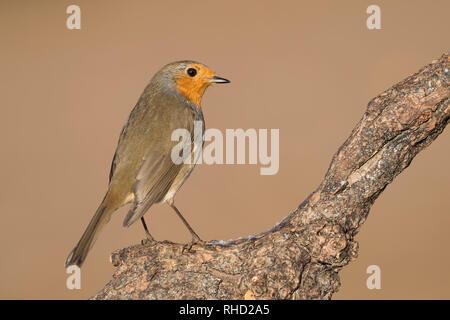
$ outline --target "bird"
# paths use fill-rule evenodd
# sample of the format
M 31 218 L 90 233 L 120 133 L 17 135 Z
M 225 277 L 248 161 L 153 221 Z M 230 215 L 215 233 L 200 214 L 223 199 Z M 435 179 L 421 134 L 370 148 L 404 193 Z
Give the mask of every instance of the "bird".
M 201 105 L 201 101 L 206 89 L 211 85 L 229 83 L 230 81 L 219 76 L 207 66 L 199 62 L 187 60 L 168 63 L 154 74 L 132 110 L 120 134 L 110 171 L 108 188 L 103 199 L 77 244 L 67 257 L 65 267 L 73 265 L 81 267 L 100 232 L 109 221 L 113 213 L 124 205 L 131 204 L 131 208 L 123 221 L 123 226 L 128 227 L 140 219 L 149 240 L 153 240 L 143 216 L 154 203 L 167 203 L 182 221 L 192 235 L 192 243 L 203 242 L 174 204 L 174 197 L 193 170 L 198 159 L 194 156 L 193 161 L 173 161 L 172 150 L 178 142 L 171 139 L 174 130 L 183 129 L 190 133 L 189 146 L 193 146 L 189 154 L 182 153 L 183 160 L 192 156 L 196 149 L 194 133 L 194 125 L 197 121 L 202 127 L 201 143 L 203 146 L 203 134 L 205 126 Z

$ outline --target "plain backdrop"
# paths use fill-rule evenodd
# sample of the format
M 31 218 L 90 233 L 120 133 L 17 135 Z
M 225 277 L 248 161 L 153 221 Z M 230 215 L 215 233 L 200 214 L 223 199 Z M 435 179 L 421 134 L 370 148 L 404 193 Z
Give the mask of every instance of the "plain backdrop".
M 140 223 L 124 229 L 121 224 L 128 208 L 119 210 L 99 238 L 82 269 L 82 289 L 70 291 L 66 287 L 65 258 L 79 239 L 105 192 L 110 165 L 120 131 L 130 111 L 153 74 L 166 63 L 183 59 L 192 59 L 205 63 L 220 75 L 231 80 L 231 84 L 208 89 L 202 103 L 207 128 L 280 129 L 280 169 L 277 175 L 263 176 L 259 174 L 260 165 L 198 165 L 175 199 L 178 207 L 203 239 L 230 239 L 257 233 L 270 228 L 297 207 L 320 183 L 334 154 L 363 114 L 369 100 L 449 50 L 449 1 L 184 1 L 4 1 L 0 3 L 0 137 L 1 141 L 0 176 L 0 299 L 85 299 L 95 294 L 112 276 L 114 269 L 109 260 L 111 251 L 141 242 L 145 235 Z M 342 286 L 335 299 L 449 299 L 450 273 L 450 200 L 450 135 L 447 129 L 432 145 L 417 156 L 409 167 L 388 186 L 373 207 L 357 238 L 360 244 L 360 256 L 340 273 Z M 184 242 L 191 236 L 167 205 L 155 205 L 146 215 L 150 230 L 157 239 Z M 66 7 L 75 3 L 81 7 L 81 30 L 66 29 Z M 377 3 L 381 9 L 381 30 L 367 30 L 367 6 Z M 372 264 L 381 267 L 381 290 L 368 290 L 366 268 Z

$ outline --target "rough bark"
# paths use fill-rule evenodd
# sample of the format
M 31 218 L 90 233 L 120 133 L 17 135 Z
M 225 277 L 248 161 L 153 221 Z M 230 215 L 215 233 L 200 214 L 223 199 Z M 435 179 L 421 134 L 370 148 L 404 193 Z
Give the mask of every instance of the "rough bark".
M 237 240 L 226 243 L 209 243 L 205 245 L 193 245 L 190 249 L 181 244 L 165 242 L 154 242 L 143 245 L 137 245 L 116 251 L 111 255 L 111 261 L 117 268 L 112 279 L 93 299 L 330 299 L 340 286 L 339 271 L 353 259 L 357 258 L 358 244 L 354 238 L 366 218 L 373 203 L 390 182 L 409 165 L 414 157 L 441 133 L 449 121 L 450 115 L 449 98 L 450 58 L 447 52 L 439 59 L 379 95 L 370 101 L 363 116 L 348 138 L 335 154 L 324 179 L 315 191 L 281 222 L 274 228 L 251 238 Z

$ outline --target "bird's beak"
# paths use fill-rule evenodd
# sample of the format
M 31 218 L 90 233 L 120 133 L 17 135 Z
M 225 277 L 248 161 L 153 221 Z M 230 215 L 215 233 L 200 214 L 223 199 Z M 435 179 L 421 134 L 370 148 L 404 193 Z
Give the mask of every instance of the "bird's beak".
M 224 78 L 218 77 L 219 76 L 214 76 L 214 77 L 207 79 L 212 83 L 230 83 L 230 81 Z

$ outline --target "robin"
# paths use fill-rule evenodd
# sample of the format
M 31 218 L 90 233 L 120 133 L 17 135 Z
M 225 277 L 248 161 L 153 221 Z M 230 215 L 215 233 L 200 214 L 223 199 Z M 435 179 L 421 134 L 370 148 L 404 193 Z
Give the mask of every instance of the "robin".
M 123 225 L 127 227 L 140 219 L 148 238 L 154 240 L 149 232 L 143 216 L 154 203 L 166 202 L 180 218 L 191 233 L 193 242 L 202 241 L 184 218 L 174 203 L 174 196 L 193 170 L 197 159 L 190 161 L 176 162 L 171 158 L 172 149 L 178 142 L 172 140 L 172 132 L 177 129 L 184 129 L 191 133 L 190 142 L 193 146 L 190 155 L 183 155 L 184 159 L 195 152 L 194 139 L 194 122 L 199 121 L 204 129 L 203 113 L 200 105 L 203 94 L 210 85 L 216 83 L 229 83 L 229 80 L 219 77 L 205 65 L 194 61 L 180 61 L 166 65 L 154 75 L 131 112 L 121 132 L 113 159 L 109 177 L 109 184 L 106 194 L 78 243 L 69 255 L 65 263 L 66 267 L 72 265 L 81 266 L 100 231 L 110 219 L 113 212 L 125 205 L 131 203 L 131 208 L 124 220 Z

